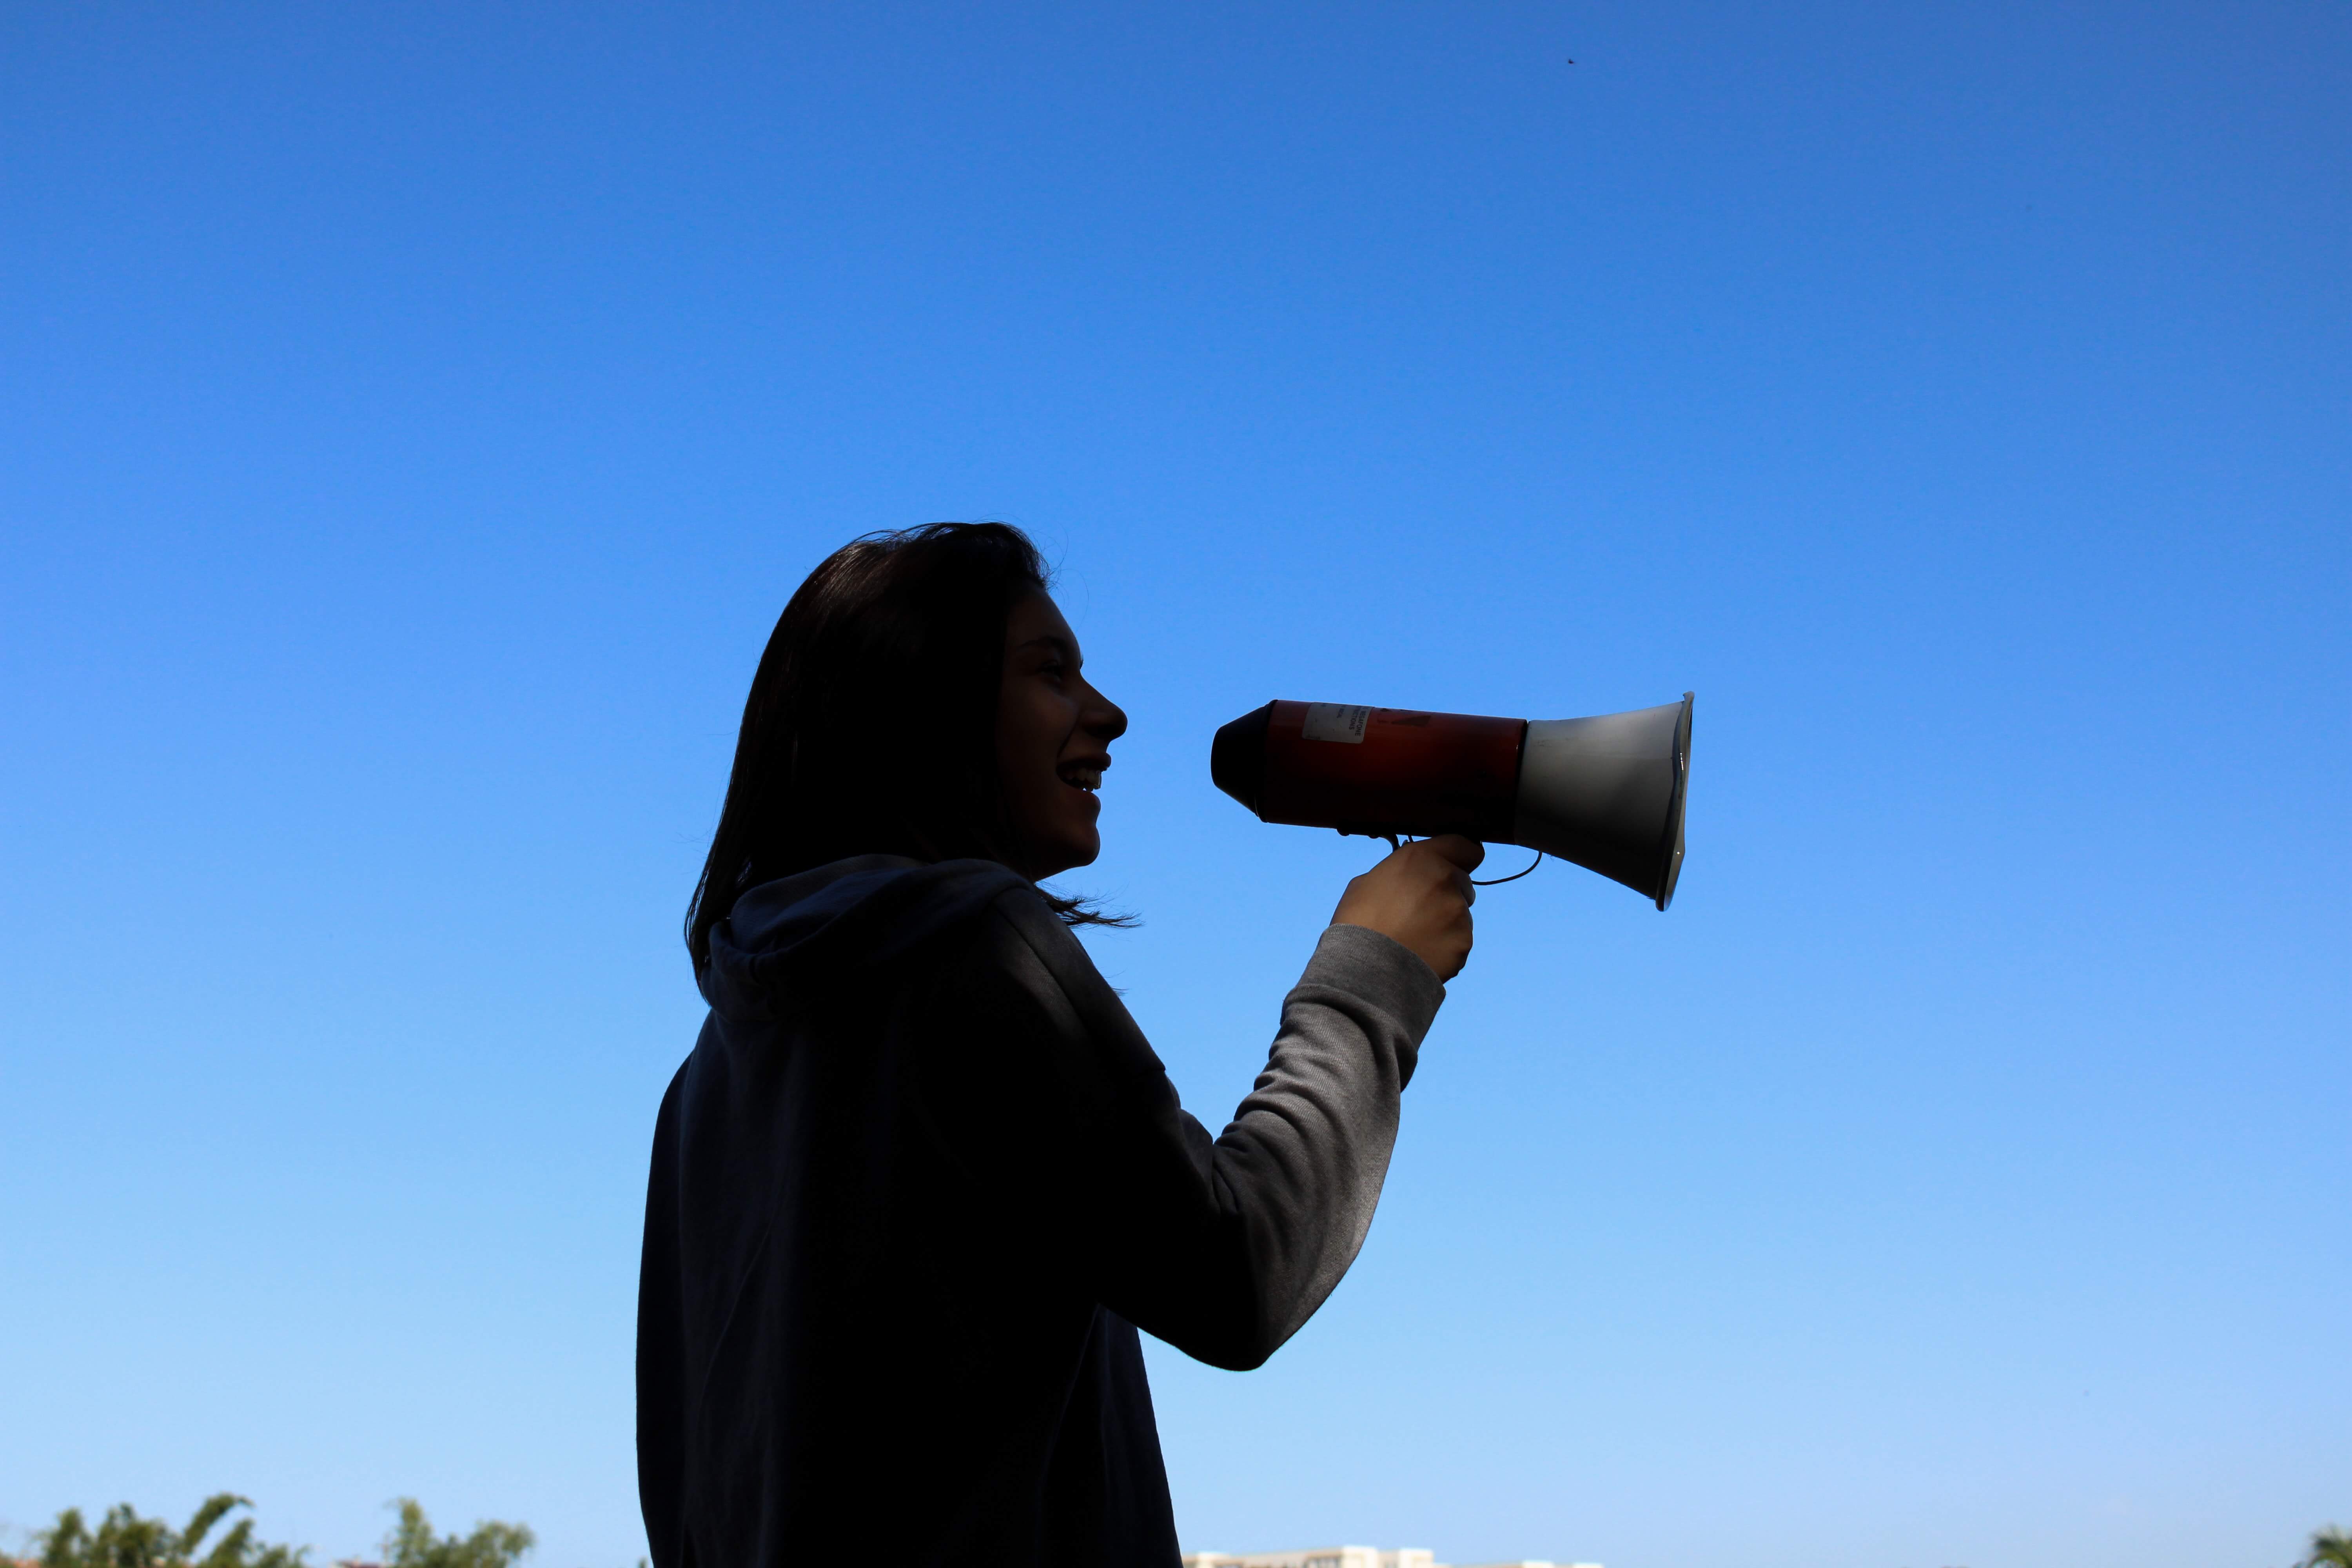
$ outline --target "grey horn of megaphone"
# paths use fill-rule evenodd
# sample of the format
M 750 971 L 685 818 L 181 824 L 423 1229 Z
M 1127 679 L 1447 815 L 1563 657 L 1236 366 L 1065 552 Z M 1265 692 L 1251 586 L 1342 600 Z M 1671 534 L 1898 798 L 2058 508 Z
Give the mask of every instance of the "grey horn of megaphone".
M 1684 856 L 1684 821 L 1694 698 L 1686 692 L 1679 703 L 1588 718 L 1528 722 L 1515 800 L 1514 842 L 1575 863 L 1653 898 L 1661 911 L 1672 901 Z

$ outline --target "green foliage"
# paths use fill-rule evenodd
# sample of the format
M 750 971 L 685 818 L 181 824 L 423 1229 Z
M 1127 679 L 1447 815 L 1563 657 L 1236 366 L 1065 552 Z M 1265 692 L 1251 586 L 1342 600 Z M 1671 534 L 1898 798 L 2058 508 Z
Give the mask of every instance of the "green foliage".
M 2352 1568 L 2352 1535 L 2334 1524 L 2315 1532 L 2311 1540 L 2309 1554 L 2298 1562 L 2294 1568 Z
M 210 1497 L 196 1511 L 185 1528 L 175 1531 L 163 1519 L 143 1519 L 127 1503 L 110 1508 L 95 1531 L 89 1530 L 79 1509 L 66 1509 L 50 1530 L 36 1534 L 33 1543 L 40 1568 L 300 1568 L 307 1549 L 257 1543 L 251 1519 L 239 1520 L 200 1558 L 195 1555 L 215 1526 L 234 1509 L 250 1506 L 249 1500 L 227 1492 Z
M 398 1499 L 399 1521 L 384 1542 L 385 1568 L 507 1568 L 535 1545 L 535 1535 L 527 1526 L 491 1521 L 478 1522 L 472 1534 L 462 1538 L 454 1534 L 436 1540 L 422 1507 L 413 1499 Z

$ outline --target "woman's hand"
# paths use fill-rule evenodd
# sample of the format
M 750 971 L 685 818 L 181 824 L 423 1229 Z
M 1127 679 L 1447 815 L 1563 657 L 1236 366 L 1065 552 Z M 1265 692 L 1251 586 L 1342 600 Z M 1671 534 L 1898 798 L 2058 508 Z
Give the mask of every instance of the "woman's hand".
M 1349 881 L 1331 922 L 1360 926 L 1385 934 L 1423 960 L 1442 982 L 1449 981 L 1463 969 L 1474 942 L 1470 909 L 1476 894 L 1467 874 L 1481 864 L 1486 851 L 1481 844 L 1455 834 L 1404 845 L 1365 873 Z

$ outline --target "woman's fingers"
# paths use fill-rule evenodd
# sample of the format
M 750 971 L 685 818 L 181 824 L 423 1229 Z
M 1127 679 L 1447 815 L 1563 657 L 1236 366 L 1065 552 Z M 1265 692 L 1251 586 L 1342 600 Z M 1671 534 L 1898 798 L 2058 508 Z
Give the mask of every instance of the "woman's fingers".
M 1450 835 L 1404 846 L 1349 884 L 1333 917 L 1334 923 L 1360 925 L 1381 932 L 1416 953 L 1443 981 L 1454 977 L 1465 964 L 1473 941 L 1470 906 L 1476 895 L 1467 875 L 1484 858 L 1484 846 L 1461 836 Z
M 1486 858 L 1486 848 L 1482 843 L 1457 834 L 1447 834 L 1420 841 L 1419 847 L 1426 848 L 1443 857 L 1466 872 L 1476 869 Z

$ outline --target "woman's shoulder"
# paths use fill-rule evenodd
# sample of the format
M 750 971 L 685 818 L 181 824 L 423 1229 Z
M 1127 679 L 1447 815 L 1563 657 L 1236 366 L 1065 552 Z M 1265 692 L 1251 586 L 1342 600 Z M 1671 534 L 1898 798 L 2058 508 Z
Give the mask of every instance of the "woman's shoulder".
M 981 917 L 934 949 L 940 961 L 910 969 L 912 1018 L 950 1048 L 944 1055 L 966 1068 L 986 1061 L 998 1069 L 1021 1060 L 1059 1080 L 1093 1083 L 1097 1095 L 1165 1072 L 1122 1002 L 1047 894 L 1018 877 L 992 894 Z
M 1031 881 L 992 862 L 941 862 L 940 866 L 992 867 L 1001 877 L 992 878 L 977 871 L 972 873 L 974 892 L 983 895 L 979 918 L 973 924 L 971 944 L 985 956 L 1023 968 L 1022 959 L 1031 960 L 1060 982 L 1093 975 L 1092 962 L 1066 922 L 1054 901 Z
M 927 988 L 947 997 L 951 1007 L 993 1011 L 1005 1007 L 1043 1013 L 1070 1026 L 1092 1030 L 1127 1020 L 1124 1007 L 1062 915 L 1062 906 L 1029 880 L 992 862 L 939 862 L 939 869 L 971 866 L 976 918 L 956 920 L 941 927 L 939 939 L 928 947 L 935 962 L 919 964 Z

